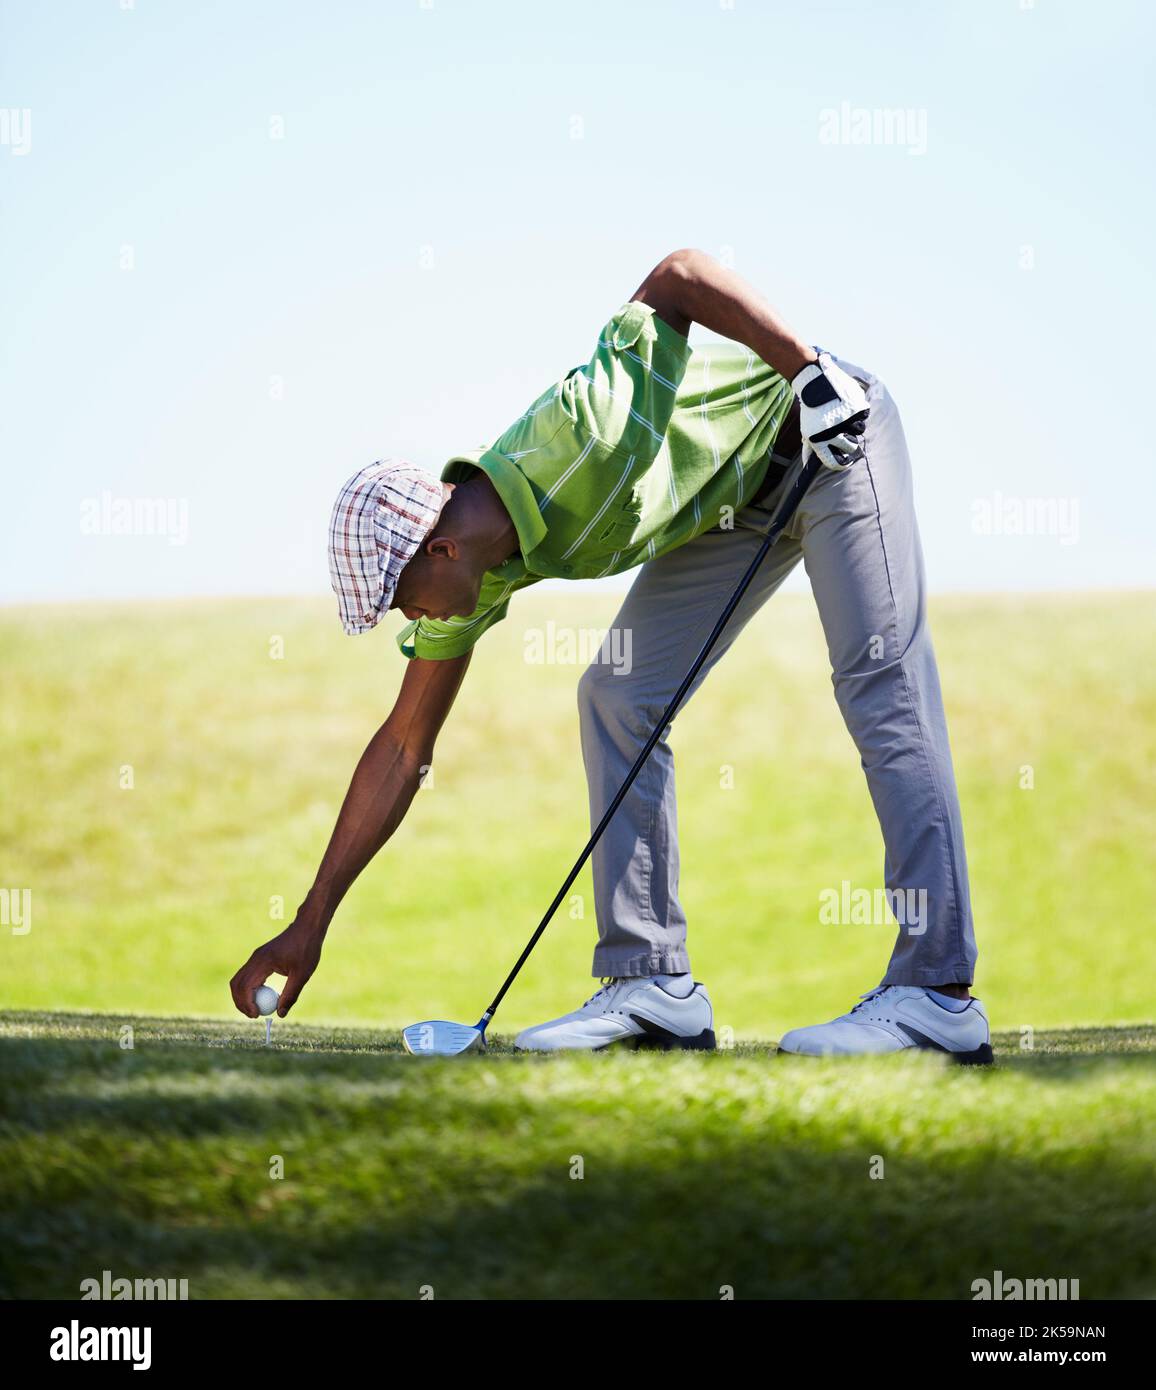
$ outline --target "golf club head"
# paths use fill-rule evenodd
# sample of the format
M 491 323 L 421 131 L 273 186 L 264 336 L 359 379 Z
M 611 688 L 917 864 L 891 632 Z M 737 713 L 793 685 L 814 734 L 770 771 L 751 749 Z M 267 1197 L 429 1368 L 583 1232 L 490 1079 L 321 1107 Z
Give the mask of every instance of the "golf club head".
M 401 1032 L 406 1051 L 415 1056 L 455 1056 L 470 1050 L 484 1050 L 486 1044 L 483 1027 L 440 1020 L 431 1020 L 410 1025 Z

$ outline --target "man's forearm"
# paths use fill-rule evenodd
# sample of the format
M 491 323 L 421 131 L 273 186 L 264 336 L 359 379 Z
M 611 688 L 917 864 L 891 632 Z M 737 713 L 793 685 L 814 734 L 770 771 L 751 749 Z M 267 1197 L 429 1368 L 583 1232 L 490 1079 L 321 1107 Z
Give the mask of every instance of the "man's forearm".
M 297 915 L 324 932 L 350 886 L 400 825 L 421 783 L 422 773 L 433 753 L 416 751 L 397 738 L 387 721 L 369 743 L 357 765 L 332 834 L 315 879 Z
M 439 661 L 415 658 L 407 664 L 401 687 L 392 712 L 366 748 L 356 768 L 337 821 L 314 882 L 298 912 L 298 920 L 324 932 L 350 886 L 401 823 L 421 783 L 423 772 L 431 764 L 436 740 L 454 702 L 470 661 L 470 653 Z
M 744 344 L 789 381 L 808 363 L 817 360 L 814 349 L 797 336 L 781 319 L 767 301 L 752 286 L 702 251 L 688 250 L 675 251 L 657 266 L 632 298 L 648 303 L 665 322 L 685 336 L 694 321 L 711 331 Z

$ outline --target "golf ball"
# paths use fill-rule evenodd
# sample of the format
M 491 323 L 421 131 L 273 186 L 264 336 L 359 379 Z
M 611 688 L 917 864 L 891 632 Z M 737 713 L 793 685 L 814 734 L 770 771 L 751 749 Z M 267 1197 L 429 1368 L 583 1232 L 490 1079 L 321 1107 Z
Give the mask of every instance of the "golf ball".
M 260 1015 L 264 1016 L 271 1015 L 277 1007 L 279 1000 L 279 994 L 275 989 L 267 985 L 263 985 L 254 990 L 254 1003 Z

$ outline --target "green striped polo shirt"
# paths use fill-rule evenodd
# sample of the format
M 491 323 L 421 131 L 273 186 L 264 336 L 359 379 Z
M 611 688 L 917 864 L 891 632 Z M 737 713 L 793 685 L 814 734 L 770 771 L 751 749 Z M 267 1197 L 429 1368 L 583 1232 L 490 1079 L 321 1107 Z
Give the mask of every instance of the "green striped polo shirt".
M 667 552 L 727 520 L 753 497 L 766 474 L 774 442 L 793 401 L 789 383 L 746 347 L 722 340 L 694 349 L 644 303 L 635 301 L 618 310 L 603 330 L 593 357 L 545 391 L 491 447 L 449 459 L 442 480 L 461 483 L 477 468 L 486 472 L 514 523 L 520 543 L 519 554 L 485 574 L 474 613 L 442 621 L 422 618 L 403 628 L 397 640 L 405 656 L 439 659 L 465 654 L 488 628 L 505 616 L 511 595 L 545 577 L 583 579 L 618 574 Z

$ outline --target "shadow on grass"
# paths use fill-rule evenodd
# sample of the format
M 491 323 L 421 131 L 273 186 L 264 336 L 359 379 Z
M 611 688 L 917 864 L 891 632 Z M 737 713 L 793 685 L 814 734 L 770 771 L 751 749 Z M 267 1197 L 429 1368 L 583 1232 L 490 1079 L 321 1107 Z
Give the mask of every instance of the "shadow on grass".
M 238 1052 L 162 1035 L 122 1055 L 107 1038 L 9 1037 L 0 1043 L 3 1095 L 0 1117 L 0 1291 L 23 1296 L 74 1297 L 81 1279 L 108 1269 L 115 1275 L 188 1278 L 193 1296 L 415 1297 L 425 1284 L 440 1298 L 716 1298 L 726 1284 L 740 1297 L 968 1298 L 971 1281 L 1002 1269 L 1008 1277 L 1077 1278 L 1084 1298 L 1151 1296 L 1155 1288 L 1151 1162 L 1091 1109 L 1100 1077 L 1113 1087 L 1151 1060 L 1151 1030 L 1131 1030 L 1114 1050 L 1102 1029 L 1068 1033 L 1055 1054 L 1038 1051 L 983 1076 L 983 1088 L 1040 1065 L 1043 1080 L 1078 1078 L 1087 1085 L 1074 1132 L 1058 1140 L 1034 1112 L 942 1142 L 947 1104 L 898 1133 L 854 1105 L 838 1122 L 806 1109 L 815 1094 L 845 1109 L 856 1063 L 816 1068 L 817 1088 L 785 1089 L 759 1130 L 746 1121 L 744 1093 L 731 1095 L 729 1054 L 693 1060 L 702 1091 L 680 1106 L 654 1099 L 662 1065 L 625 1099 L 601 1095 L 598 1075 L 623 1076 L 613 1056 L 593 1061 L 564 1098 L 523 1083 L 550 1076 L 550 1060 L 505 1057 L 432 1064 L 370 1052 Z M 287 1180 L 271 1183 L 267 1164 L 273 1151 L 286 1155 Z M 873 1155 L 885 1159 L 885 1178 L 869 1178 Z M 572 1177 L 575 1156 L 585 1163 L 581 1180 Z
M 518 1179 L 505 1175 L 477 1191 L 486 1163 L 461 1178 L 463 1189 L 434 1200 L 367 1201 L 361 1211 L 293 1219 L 293 1194 L 264 1214 L 251 1203 L 135 1219 L 123 1198 L 40 1207 L 27 1201 L 19 1217 L 0 1220 L 0 1286 L 20 1297 L 72 1297 L 81 1279 L 106 1269 L 121 1274 L 188 1278 L 193 1296 L 266 1296 L 277 1286 L 301 1296 L 417 1298 L 426 1284 L 441 1298 L 718 1298 L 724 1284 L 745 1298 L 968 1298 L 971 1281 L 1000 1269 L 1010 1276 L 1079 1279 L 1083 1298 L 1150 1297 L 1155 1287 L 1150 1196 L 1144 1175 L 1095 1155 L 1075 1162 L 995 1160 L 988 1153 L 946 1164 L 907 1155 L 883 1183 L 866 1181 L 867 1153 L 830 1152 L 805 1144 L 776 1144 L 773 1154 L 749 1139 L 682 1159 L 601 1160 L 593 1142 L 583 1182 L 570 1181 L 566 1152 Z
M 412 1202 L 342 1220 L 288 1220 L 288 1199 L 262 1222 L 225 1208 L 196 1219 L 142 1221 L 110 1206 L 35 1209 L 0 1220 L 0 1286 L 9 1297 L 75 1297 L 80 1281 L 109 1269 L 114 1276 L 188 1278 L 192 1297 L 269 1297 L 276 1287 L 299 1297 L 415 1298 L 430 1285 L 438 1298 L 718 1299 L 728 1285 L 739 1298 L 968 1299 L 973 1281 L 1002 1269 L 1007 1277 L 1079 1279 L 1081 1298 L 1151 1297 L 1156 1288 L 1150 1211 L 1137 1173 L 1090 1161 L 1060 1171 L 1047 1162 L 960 1163 L 950 1169 L 909 1158 L 889 1181 L 867 1185 L 863 1163 L 798 1145 L 781 1146 L 772 1165 L 761 1148 L 746 1143 L 677 1165 L 590 1161 L 585 1182 L 570 1182 L 563 1161 L 555 1169 L 443 1208 Z

